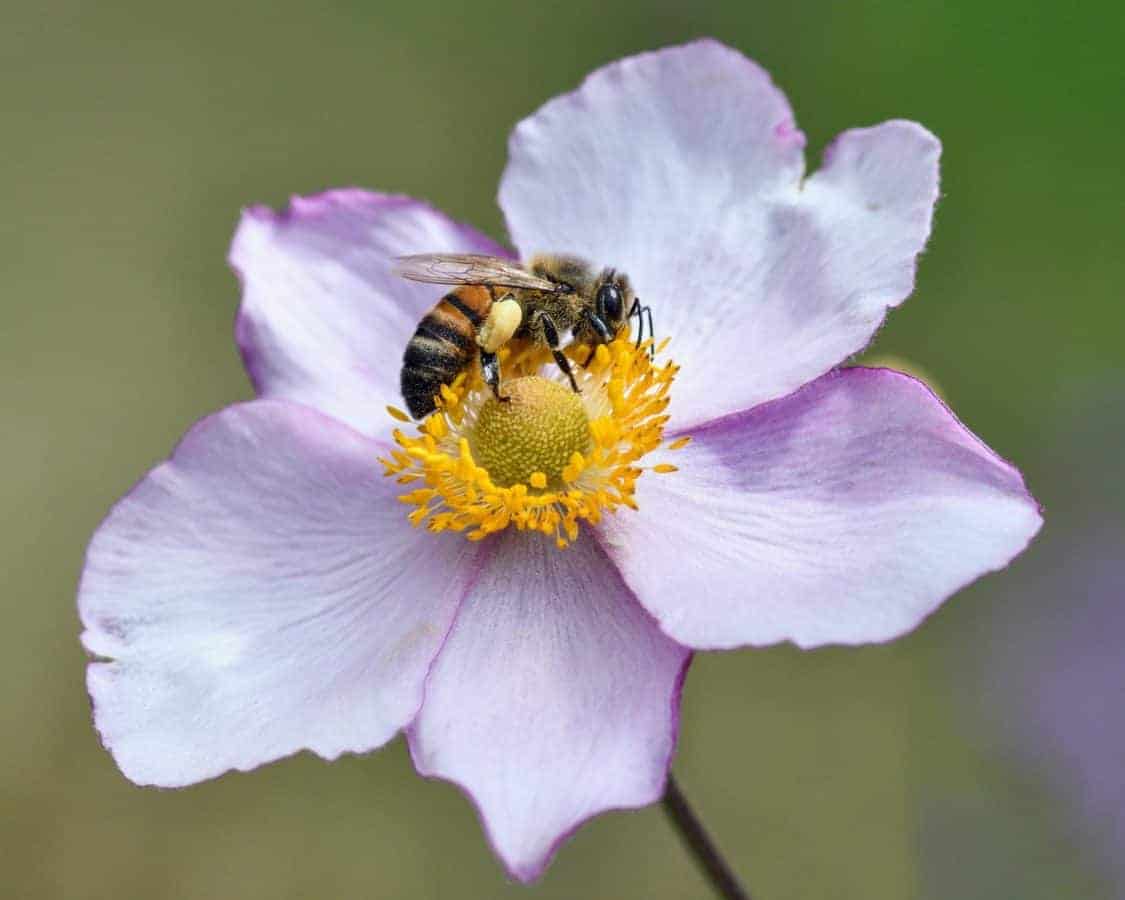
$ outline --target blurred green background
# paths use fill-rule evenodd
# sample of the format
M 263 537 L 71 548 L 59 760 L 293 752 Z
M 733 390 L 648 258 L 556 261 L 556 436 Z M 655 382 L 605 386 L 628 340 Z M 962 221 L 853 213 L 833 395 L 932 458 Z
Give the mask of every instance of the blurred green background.
M 678 2 L 448 3 L 163 2 L 0 4 L 0 463 L 0 569 L 6 618 L 0 669 L 0 896 L 18 898 L 696 897 L 706 890 L 657 809 L 604 816 L 581 830 L 534 889 L 507 885 L 466 802 L 451 786 L 415 778 L 402 745 L 328 765 L 307 755 L 175 793 L 135 788 L 118 773 L 90 726 L 73 595 L 86 541 L 109 505 L 166 452 L 194 419 L 251 394 L 230 334 L 238 294 L 224 257 L 240 206 L 350 184 L 416 194 L 502 238 L 494 196 L 511 125 L 601 63 L 640 50 L 712 34 L 763 63 L 787 93 L 809 138 L 810 169 L 836 131 L 896 116 L 920 120 L 945 141 L 943 197 L 914 298 L 891 317 L 872 352 L 910 358 L 932 376 L 967 424 L 1023 469 L 1049 516 L 1034 555 L 1059 538 L 1050 510 L 1067 502 L 1075 465 L 1059 439 L 1073 399 L 1125 372 L 1123 111 L 1125 16 L 1119 3 L 948 2 Z M 980 633 L 996 605 L 1025 602 L 1027 559 L 960 594 L 913 635 L 892 645 L 802 653 L 786 647 L 697 657 L 685 694 L 678 776 L 759 898 L 1120 897 L 1073 827 L 1073 804 L 1030 768 L 995 749 L 987 718 L 966 714 Z M 947 837 L 974 823 L 972 853 Z M 1121 444 L 1125 424 L 1099 439 Z

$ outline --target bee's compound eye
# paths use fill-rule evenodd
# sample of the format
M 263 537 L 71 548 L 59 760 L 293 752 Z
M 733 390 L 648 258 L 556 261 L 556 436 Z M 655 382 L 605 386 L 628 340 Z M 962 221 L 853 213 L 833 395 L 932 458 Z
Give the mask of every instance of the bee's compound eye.
M 620 289 L 614 284 L 606 283 L 599 288 L 596 297 L 597 310 L 600 318 L 606 323 L 616 323 L 621 321 L 623 309 L 623 302 Z

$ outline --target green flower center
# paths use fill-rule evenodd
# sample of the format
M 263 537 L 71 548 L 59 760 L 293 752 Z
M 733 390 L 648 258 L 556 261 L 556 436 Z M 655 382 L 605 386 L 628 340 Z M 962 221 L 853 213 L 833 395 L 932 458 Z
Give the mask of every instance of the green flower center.
M 508 399 L 501 402 L 492 397 L 483 404 L 469 439 L 474 459 L 487 470 L 493 481 L 502 488 L 524 483 L 540 490 L 561 485 L 563 472 L 575 453 L 586 455 L 590 448 L 591 438 L 587 413 L 579 395 L 560 383 L 532 375 L 504 382 L 502 390 Z

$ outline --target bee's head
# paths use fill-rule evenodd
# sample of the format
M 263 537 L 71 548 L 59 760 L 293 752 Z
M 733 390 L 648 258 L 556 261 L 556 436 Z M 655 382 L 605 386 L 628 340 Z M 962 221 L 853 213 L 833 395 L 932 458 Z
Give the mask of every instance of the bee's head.
M 560 255 L 540 255 L 532 258 L 528 264 L 529 270 L 558 284 L 565 293 L 574 295 L 581 301 L 582 315 L 574 327 L 575 338 L 582 343 L 597 344 L 611 342 L 625 325 L 634 306 L 635 298 L 627 277 L 615 269 L 607 268 L 596 274 L 589 264 L 580 258 Z
M 594 297 L 594 305 L 591 315 L 593 329 L 599 337 L 601 343 L 610 340 L 624 327 L 635 299 L 627 278 L 624 274 L 611 269 L 603 270 L 596 282 Z

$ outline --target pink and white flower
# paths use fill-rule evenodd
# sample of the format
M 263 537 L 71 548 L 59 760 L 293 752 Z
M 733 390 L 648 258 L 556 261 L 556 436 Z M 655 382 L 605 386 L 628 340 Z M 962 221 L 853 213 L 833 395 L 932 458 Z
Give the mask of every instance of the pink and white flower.
M 92 539 L 78 597 L 97 729 L 125 775 L 139 784 L 182 786 L 309 749 L 328 759 L 375 749 L 403 730 L 419 772 L 457 782 L 476 803 L 493 847 L 515 878 L 535 879 L 565 836 L 601 810 L 650 804 L 661 796 L 676 740 L 680 689 L 693 651 L 791 641 L 802 647 L 890 640 L 912 629 L 950 594 L 1019 554 L 1042 524 L 1019 473 L 970 433 L 924 385 L 895 371 L 836 367 L 867 344 L 888 310 L 909 296 L 938 193 L 938 141 L 918 124 L 896 121 L 839 135 L 818 171 L 806 177 L 802 135 L 785 98 L 758 66 L 727 47 L 705 40 L 609 64 L 516 126 L 499 196 L 517 256 L 543 251 L 571 253 L 627 272 L 681 366 L 668 410 L 667 435 L 691 434 L 674 474 L 638 477 L 635 505 L 586 528 L 564 551 L 539 533 L 508 528 L 477 542 L 412 527 L 377 461 L 394 448 L 386 405 L 398 402 L 399 352 L 440 291 L 397 278 L 390 264 L 400 254 L 436 251 L 511 253 L 419 201 L 350 189 L 294 200 L 287 211 L 247 210 L 230 254 L 244 288 L 236 335 L 259 398 L 207 417 L 114 508 Z

